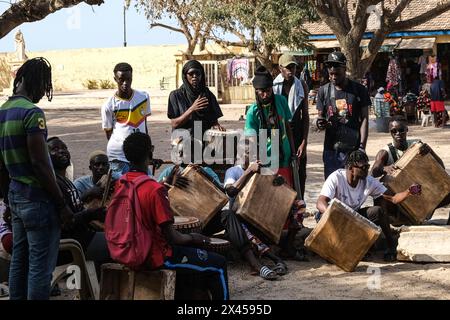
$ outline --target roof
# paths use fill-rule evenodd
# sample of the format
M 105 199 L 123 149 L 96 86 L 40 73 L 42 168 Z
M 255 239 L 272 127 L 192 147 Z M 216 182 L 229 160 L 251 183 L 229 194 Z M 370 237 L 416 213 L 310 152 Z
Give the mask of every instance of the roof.
M 215 55 L 226 55 L 231 54 L 229 55 L 244 56 L 253 56 L 253 54 L 249 52 L 248 48 L 233 46 L 229 46 L 225 48 L 220 45 L 216 43 L 208 43 L 205 45 L 205 49 L 201 50 L 200 49 L 199 45 L 197 45 L 192 55 L 194 56 Z M 182 55 L 186 53 L 181 51 L 180 51 L 178 55 Z
M 430 9 L 434 8 L 440 0 L 429 0 L 425 1 L 421 0 L 412 0 L 408 6 L 404 9 L 399 18 L 398 21 L 405 20 L 415 17 Z M 427 31 L 450 30 L 450 10 L 422 24 L 407 30 L 400 30 L 403 31 Z M 323 21 L 313 23 L 305 23 L 304 25 L 311 35 L 318 35 L 333 34 L 330 28 Z M 374 13 L 372 13 L 368 22 L 367 33 L 376 30 L 376 17 Z M 349 0 L 348 7 L 351 20 L 355 10 L 353 6 L 356 0 Z M 398 1 L 389 0 L 384 2 L 387 7 L 394 8 L 398 2 Z M 381 3 L 376 6 L 381 8 Z

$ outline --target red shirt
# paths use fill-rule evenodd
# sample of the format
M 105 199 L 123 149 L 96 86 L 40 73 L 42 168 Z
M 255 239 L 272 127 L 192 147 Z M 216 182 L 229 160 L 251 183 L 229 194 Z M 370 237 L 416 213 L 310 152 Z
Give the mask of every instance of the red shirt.
M 165 257 L 169 257 L 172 256 L 172 250 L 170 246 L 167 242 L 162 232 L 161 225 L 168 222 L 174 222 L 173 213 L 170 207 L 167 190 L 164 186 L 152 179 L 150 179 L 142 184 L 137 190 L 140 203 L 143 214 L 143 222 L 151 234 L 152 242 L 150 253 L 148 258 L 152 268 L 159 268 L 164 262 Z M 145 174 L 141 172 L 127 172 L 122 178 L 132 181 L 138 177 Z

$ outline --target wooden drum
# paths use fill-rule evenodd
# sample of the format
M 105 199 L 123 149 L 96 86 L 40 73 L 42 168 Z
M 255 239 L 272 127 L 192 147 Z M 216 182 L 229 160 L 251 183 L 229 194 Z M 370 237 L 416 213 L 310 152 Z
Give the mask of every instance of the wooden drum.
M 214 159 L 214 163 L 219 164 L 234 164 L 236 158 L 237 152 L 237 148 L 240 137 L 240 133 L 237 131 L 223 131 L 210 129 L 205 132 L 207 139 L 206 146 L 204 152 L 204 156 L 205 160 L 209 159 Z
M 396 169 L 392 175 L 386 175 L 382 180 L 384 183 L 392 192 L 397 193 L 405 190 L 411 185 L 418 182 L 422 187 L 422 191 L 420 195 L 408 197 L 405 201 L 399 204 L 406 214 L 417 224 L 422 224 L 429 215 L 430 217 L 436 208 L 450 192 L 450 177 L 437 161 L 431 153 L 421 156 L 419 152 L 422 143 L 416 143 L 411 146 L 395 164 Z
M 174 219 L 174 228 L 178 231 L 182 233 L 201 233 L 201 223 L 199 219 L 195 217 L 189 217 L 175 216 Z
M 205 250 L 214 252 L 219 254 L 224 255 L 229 251 L 231 247 L 231 243 L 228 241 L 224 239 L 218 238 L 211 238 L 211 243 L 205 245 L 204 248 Z
M 295 191 L 286 184 L 279 186 L 273 186 L 274 175 L 266 175 L 254 174 L 237 196 L 232 209 L 245 220 L 264 234 L 267 238 L 275 243 L 279 242 L 283 228 L 297 195 Z
M 305 246 L 327 260 L 335 264 L 342 269 L 349 272 L 353 271 L 358 264 L 379 236 L 382 230 L 373 223 L 359 214 L 337 199 L 333 199 L 328 208 L 314 229 L 305 240 Z
M 177 215 L 185 217 L 194 217 L 199 219 L 203 226 L 207 224 L 216 213 L 228 202 L 228 198 L 224 192 L 212 180 L 201 168 L 197 166 L 189 165 L 182 173 L 181 175 L 189 180 L 189 185 L 186 189 L 182 189 L 175 186 L 171 188 L 168 192 L 171 207 L 174 213 Z

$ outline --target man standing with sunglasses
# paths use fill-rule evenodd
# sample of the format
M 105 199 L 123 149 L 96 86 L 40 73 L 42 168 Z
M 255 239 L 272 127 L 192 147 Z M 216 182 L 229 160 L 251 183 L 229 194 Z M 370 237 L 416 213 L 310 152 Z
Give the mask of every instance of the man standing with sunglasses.
M 389 128 L 393 141 L 384 147 L 377 153 L 374 164 L 371 171 L 371 175 L 374 177 L 380 177 L 386 174 L 392 174 L 395 169 L 394 164 L 397 160 L 401 158 L 406 150 L 414 144 L 421 141 L 418 139 L 407 139 L 408 127 L 407 121 L 404 117 L 398 116 L 392 118 L 389 124 Z M 412 223 L 405 214 L 402 214 L 400 208 L 397 206 L 389 206 L 389 213 L 391 217 L 393 225 L 411 224 Z M 427 144 L 423 144 L 419 152 L 424 155 L 430 152 L 440 165 L 445 168 L 443 161 L 440 158 Z M 449 194 L 438 207 L 444 206 L 450 203 L 450 196 Z M 450 224 L 450 217 L 447 223 Z

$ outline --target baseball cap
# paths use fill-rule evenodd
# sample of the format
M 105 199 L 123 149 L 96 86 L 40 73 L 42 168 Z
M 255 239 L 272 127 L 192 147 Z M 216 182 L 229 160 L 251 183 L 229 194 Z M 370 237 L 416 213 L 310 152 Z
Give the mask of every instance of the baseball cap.
M 345 68 L 347 60 L 345 56 L 342 52 L 336 51 L 337 52 L 333 52 L 328 55 L 328 59 L 324 62 L 327 67 L 334 66 L 344 66 Z
M 291 64 L 295 64 L 297 66 L 298 64 L 294 56 L 295 55 L 289 54 L 282 54 L 279 59 L 278 64 L 283 67 L 286 67 Z

